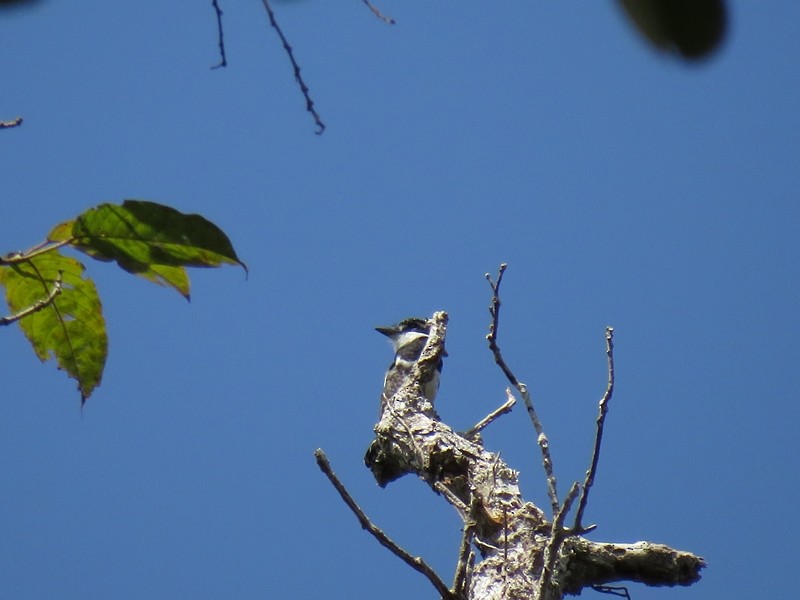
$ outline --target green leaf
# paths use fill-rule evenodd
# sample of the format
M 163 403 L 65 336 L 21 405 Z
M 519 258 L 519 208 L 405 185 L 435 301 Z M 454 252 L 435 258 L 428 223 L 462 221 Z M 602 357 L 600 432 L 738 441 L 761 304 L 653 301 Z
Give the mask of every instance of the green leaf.
M 165 284 L 174 288 L 182 295 L 189 300 L 190 296 L 190 284 L 188 275 L 186 271 L 183 267 L 157 264 L 151 264 L 147 270 L 137 274 L 155 283 L 163 285 Z
M 170 286 L 189 299 L 189 280 L 184 267 L 217 267 L 223 264 L 238 264 L 246 270 L 246 265 L 238 258 L 228 237 L 219 227 L 199 215 L 182 213 L 168 206 L 142 200 L 126 200 L 122 205 L 102 204 L 83 213 L 73 221 L 60 224 L 48 236 L 49 241 L 62 241 L 73 238 L 72 245 L 98 260 L 115 261 L 125 270 L 159 284 Z
M 61 276 L 62 290 L 52 303 L 41 310 L 23 318 L 18 322 L 40 360 L 44 361 L 55 358 L 59 367 L 67 372 L 69 376 L 77 380 L 83 404 L 100 383 L 107 355 L 107 337 L 101 304 L 94 283 L 83 275 L 84 266 L 76 260 L 62 255 L 55 250 L 34 256 L 31 260 L 13 264 L 0 268 L 0 284 L 5 285 L 7 302 L 12 312 L 19 312 L 46 298 Z
M 53 228 L 48 235 L 48 241 L 57 242 L 68 240 L 72 237 L 72 230 L 75 222 L 71 220 L 62 223 Z

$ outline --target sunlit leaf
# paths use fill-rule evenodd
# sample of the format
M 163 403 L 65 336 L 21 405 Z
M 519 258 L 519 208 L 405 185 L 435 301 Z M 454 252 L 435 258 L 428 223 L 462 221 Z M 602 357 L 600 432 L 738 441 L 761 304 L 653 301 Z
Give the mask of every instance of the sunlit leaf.
M 7 303 L 12 312 L 17 313 L 46 298 L 57 282 L 60 274 L 62 290 L 48 306 L 17 321 L 31 343 L 37 356 L 43 361 L 55 358 L 59 367 L 67 372 L 69 376 L 77 380 L 83 403 L 100 383 L 107 355 L 107 337 L 101 304 L 94 283 L 83 276 L 84 266 L 76 260 L 62 255 L 54 250 L 36 256 L 29 261 L 17 263 L 0 268 L 0 282 L 5 286 Z
M 47 238 L 52 241 L 61 241 L 74 238 L 72 245 L 96 259 L 117 262 L 121 268 L 155 282 L 171 286 L 188 298 L 190 281 L 183 267 L 215 267 L 225 264 L 237 264 L 247 268 L 238 258 L 228 237 L 221 229 L 200 215 L 182 213 L 170 207 L 147 201 L 127 200 L 121 205 L 104 204 L 86 211 L 71 222 L 63 223 L 55 228 Z
M 62 223 L 53 228 L 48 235 L 48 241 L 57 242 L 68 240 L 72 237 L 72 230 L 75 222 L 71 220 Z
M 171 286 L 189 300 L 190 295 L 190 283 L 188 275 L 186 271 L 183 267 L 158 264 L 151 264 L 148 269 L 137 274 L 155 283 Z

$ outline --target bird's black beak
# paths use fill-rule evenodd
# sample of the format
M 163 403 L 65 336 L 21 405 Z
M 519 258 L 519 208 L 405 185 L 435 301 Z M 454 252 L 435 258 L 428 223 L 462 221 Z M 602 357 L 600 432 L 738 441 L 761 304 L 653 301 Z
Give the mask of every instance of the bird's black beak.
M 396 328 L 394 327 L 376 327 L 375 330 L 384 335 L 388 337 L 392 337 L 396 332 Z

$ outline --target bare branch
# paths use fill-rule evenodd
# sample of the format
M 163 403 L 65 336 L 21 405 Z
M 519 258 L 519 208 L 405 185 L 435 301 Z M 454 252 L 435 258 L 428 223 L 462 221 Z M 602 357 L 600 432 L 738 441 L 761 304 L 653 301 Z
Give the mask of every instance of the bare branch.
M 592 585 L 591 588 L 595 591 L 606 594 L 613 595 L 631 600 L 627 587 L 623 586 Z
M 218 43 L 220 55 L 220 62 L 210 68 L 215 69 L 222 67 L 226 67 L 227 63 L 225 50 L 222 17 L 223 13 L 218 3 L 218 0 L 212 0 L 212 5 L 216 14 L 218 33 Z
M 433 484 L 434 489 L 443 495 L 452 506 L 454 506 L 461 516 L 464 521 L 469 520 L 470 508 L 451 490 L 443 483 L 440 481 L 435 481 Z
M 596 422 L 596 433 L 590 467 L 587 471 L 585 480 L 582 489 L 573 529 L 577 532 L 581 532 L 583 514 L 587 504 L 589 491 L 593 484 L 598 466 L 605 418 L 608 411 L 608 406 L 613 393 L 614 383 L 613 328 L 608 326 L 605 333 L 608 368 L 608 379 L 606 391 L 599 403 L 599 412 Z
M 63 272 L 59 271 L 56 279 L 53 283 L 53 287 L 45 298 L 39 300 L 29 307 L 12 315 L 4 317 L 0 317 L 0 326 L 7 326 L 23 318 L 41 310 L 53 303 L 55 299 L 62 291 L 62 278 Z
M 500 416 L 509 413 L 512 409 L 516 402 L 516 399 L 509 388 L 506 389 L 507 398 L 506 402 L 483 419 L 471 428 L 462 434 L 466 438 L 471 439 Z
M 10 128 L 17 127 L 21 125 L 23 121 L 22 117 L 19 116 L 14 119 L 10 121 L 0 121 L 0 128 Z
M 324 131 L 326 127 L 319 115 L 314 107 L 314 103 L 310 96 L 309 89 L 301 75 L 301 70 L 294 56 L 293 50 L 277 22 L 273 11 L 268 0 L 262 0 L 263 5 L 268 15 L 271 25 L 277 32 L 293 68 L 295 78 L 306 101 L 306 109 L 312 116 L 317 126 L 316 134 L 321 135 Z
M 562 555 L 569 556 L 569 577 L 563 579 L 563 593 L 568 594 L 579 594 L 583 588 L 626 580 L 652 586 L 688 586 L 700 580 L 700 571 L 707 566 L 703 558 L 689 552 L 675 549 L 665 545 L 649 542 L 623 543 L 597 542 L 578 536 L 565 539 Z
M 578 495 L 579 485 L 576 481 L 571 487 L 564 502 L 555 516 L 552 524 L 549 539 L 544 551 L 543 566 L 542 575 L 535 586 L 533 600 L 539 600 L 547 596 L 548 591 L 545 587 L 553 584 L 554 580 L 554 567 L 561 547 L 565 538 L 565 533 L 563 524 L 573 502 Z
M 442 598 L 455 600 L 455 597 L 431 567 L 420 557 L 414 557 L 389 538 L 385 533 L 373 524 L 358 505 L 332 470 L 328 459 L 323 450 L 317 449 L 314 454 L 318 465 L 322 471 L 328 478 L 341 497 L 357 518 L 362 528 L 375 537 L 380 544 L 388 549 L 412 568 L 425 576 L 439 593 Z
M 438 579 L 426 574 L 439 592 L 449 600 L 527 598 L 542 600 L 559 600 L 566 594 L 578 595 L 584 588 L 628 580 L 652 585 L 689 585 L 697 581 L 705 563 L 701 557 L 662 545 L 649 543 L 623 544 L 593 542 L 579 535 L 590 528 L 569 529 L 564 526 L 569 510 L 579 498 L 581 486 L 574 482 L 563 502 L 554 505 L 552 522 L 534 503 L 524 501 L 519 485 L 519 472 L 507 465 L 496 452 L 488 452 L 477 434 L 472 440 L 443 423 L 422 390 L 444 354 L 447 314 L 437 311 L 429 321 L 429 335 L 421 355 L 401 387 L 391 396 L 390 410 L 384 410 L 373 443 L 381 455 L 380 461 L 366 462 L 381 487 L 403 475 L 414 473 L 456 509 L 464 524 L 452 590 L 446 596 Z M 497 345 L 500 300 L 499 287 L 505 268 L 503 264 L 497 282 L 486 276 L 493 288 L 492 325 L 488 339 L 497 363 L 531 405 L 525 384 L 518 381 L 505 363 Z M 338 484 L 337 489 L 366 529 L 416 570 L 425 572 L 420 560 L 403 553 L 371 523 Z M 546 437 L 541 432 L 539 442 L 554 496 L 555 490 Z M 609 385 L 604 404 L 608 403 L 613 385 Z
M 495 361 L 511 383 L 519 392 L 526 406 L 527 411 L 537 434 L 537 442 L 541 450 L 543 465 L 546 475 L 548 491 L 553 517 L 559 512 L 559 503 L 554 472 L 551 455 L 549 449 L 549 443 L 534 407 L 526 385 L 519 381 L 507 365 L 497 343 L 501 302 L 499 294 L 503 275 L 507 267 L 507 263 L 501 263 L 495 283 L 488 272 L 485 276 L 492 289 L 493 295 L 490 310 L 492 321 L 487 339 Z
M 472 549 L 472 543 L 477 523 L 472 515 L 480 509 L 480 503 L 477 497 L 474 497 L 470 510 L 470 516 L 464 518 L 464 526 L 462 539 L 459 552 L 459 556 L 452 590 L 455 596 L 459 598 L 466 598 L 469 587 L 472 571 L 474 567 L 475 555 Z
M 507 263 L 501 263 L 499 268 L 496 284 L 492 279 L 489 273 L 485 273 L 485 278 L 489 283 L 493 293 L 492 302 L 490 306 L 490 314 L 492 317 L 492 322 L 490 325 L 490 332 L 487 336 L 488 341 L 496 362 L 513 386 L 518 389 L 519 383 L 517 379 L 505 362 L 500 351 L 497 341 L 499 326 L 499 316 L 501 303 L 499 295 L 499 291 L 503 276 L 507 267 Z
M 372 11 L 374 15 L 386 23 L 393 26 L 396 22 L 394 18 L 387 16 L 383 14 L 368 0 L 363 0 L 364 4 Z
M 454 582 L 453 592 L 456 597 L 461 598 L 467 597 L 467 593 L 471 580 L 471 575 L 475 562 L 475 553 L 471 549 L 470 540 L 465 537 L 465 545 L 462 546 L 461 551 L 465 553 L 460 555 L 459 562 Z

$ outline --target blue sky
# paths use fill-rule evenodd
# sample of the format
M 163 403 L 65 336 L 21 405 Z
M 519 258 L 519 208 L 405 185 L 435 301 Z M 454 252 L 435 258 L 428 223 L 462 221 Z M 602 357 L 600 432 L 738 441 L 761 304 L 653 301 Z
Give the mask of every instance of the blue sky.
M 660 542 L 702 554 L 710 563 L 699 584 L 687 589 L 631 588 L 636 600 L 779 596 L 795 558 L 800 380 L 800 235 L 800 153 L 798 5 L 785 2 L 732 2 L 732 32 L 722 54 L 700 67 L 689 67 L 646 48 L 612 2 L 379 2 L 398 22 L 393 28 L 382 23 L 360 2 L 284 2 L 274 5 L 328 130 L 318 137 L 260 2 L 223 2 L 229 67 L 216 71 L 216 25 L 210 3 L 43 2 L 36 10 L 0 15 L 0 118 L 25 117 L 23 127 L 0 133 L 4 205 L 0 228 L 0 252 L 23 249 L 40 242 L 52 226 L 102 202 L 141 197 L 205 215 L 227 231 L 251 275 L 234 268 L 192 272 L 192 301 L 100 263 L 87 265 L 99 288 L 109 328 L 110 354 L 103 383 L 81 413 L 72 380 L 35 357 L 17 328 L 3 329 L 0 350 L 0 596 L 11 599 L 338 598 L 435 598 L 433 589 L 364 533 L 317 468 L 311 453 L 319 446 L 374 521 L 451 581 L 460 534 L 455 513 L 410 476 L 381 491 L 363 465 L 390 348 L 372 327 L 439 310 L 449 311 L 448 357 L 437 406 L 454 427 L 469 427 L 504 400 L 505 382 L 485 346 L 489 289 L 482 276 L 507 261 L 501 343 L 509 363 L 532 390 L 551 442 L 561 491 L 582 475 L 589 459 L 596 406 L 605 386 L 604 327 L 616 329 L 617 388 L 608 420 L 600 470 L 585 519 L 598 524 L 592 540 Z M 486 445 L 519 471 L 528 499 L 547 505 L 532 427 L 519 409 L 486 431 Z

